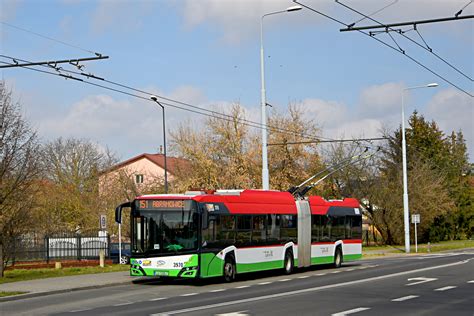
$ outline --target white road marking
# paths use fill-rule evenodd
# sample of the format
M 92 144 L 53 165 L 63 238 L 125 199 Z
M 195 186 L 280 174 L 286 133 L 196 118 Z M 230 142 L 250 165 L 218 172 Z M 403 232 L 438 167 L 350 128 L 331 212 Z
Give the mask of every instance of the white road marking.
M 457 288 L 457 286 L 448 286 L 440 288 L 433 290 L 436 291 L 444 291 L 452 289 Z
M 68 312 L 72 313 L 87 311 L 92 310 L 92 308 L 85 308 L 83 309 L 79 309 L 70 311 Z
M 428 282 L 435 281 L 438 279 L 436 278 L 431 278 L 421 277 L 418 277 L 414 278 L 410 278 L 406 280 L 409 281 L 418 281 L 412 283 L 406 284 L 406 286 L 410 286 L 424 283 Z
M 404 301 L 412 299 L 419 297 L 418 295 L 410 295 L 408 296 L 401 297 L 399 298 L 393 299 L 390 301 L 399 302 Z
M 215 316 L 247 316 L 250 314 L 246 314 L 247 310 L 243 311 L 240 311 L 228 313 L 219 314 L 215 314 Z
M 249 285 L 245 285 L 236 287 L 238 289 L 247 288 L 251 286 Z
M 125 303 L 121 303 L 113 305 L 115 307 L 129 305 L 133 304 L 133 302 L 127 302 Z
M 367 310 L 371 309 L 367 307 L 360 307 L 358 308 L 357 308 L 345 311 L 332 314 L 332 316 L 342 316 L 351 314 L 356 313 Z
M 280 279 L 282 280 L 277 280 L 280 282 L 290 281 L 292 279 Z
M 273 283 L 271 282 L 260 282 L 262 283 L 258 283 L 258 285 L 265 285 Z
M 188 293 L 180 295 L 181 296 L 185 296 L 183 297 L 189 296 L 193 296 L 199 294 L 197 293 L 193 292 L 195 293 Z
M 300 276 L 297 278 L 301 279 L 304 279 L 310 277 L 306 275 L 307 276 Z
M 345 282 L 297 290 L 255 297 L 231 301 L 199 306 L 178 310 L 174 310 L 161 313 L 152 314 L 149 316 L 168 315 L 173 315 L 187 313 L 221 307 L 246 303 L 277 298 L 286 297 L 299 294 L 308 293 L 329 289 L 370 282 L 382 280 L 395 277 L 416 273 L 455 266 L 465 264 L 470 260 L 464 260 L 456 262 L 442 265 L 399 272 L 391 274 Z
M 217 290 L 213 290 L 209 291 L 214 293 L 217 292 L 221 292 L 227 290 L 225 289 L 215 289 Z
M 318 273 L 320 274 L 315 274 L 315 276 L 323 276 L 327 274 L 325 273 Z
M 369 267 L 366 266 L 362 266 L 357 269 L 365 269 Z
M 470 280 L 472 281 L 468 281 L 467 283 L 474 283 L 474 280 Z
M 344 270 L 349 272 L 350 271 L 354 271 L 354 269 L 352 267 L 351 269 L 348 269 Z
M 157 301 L 167 299 L 167 297 L 161 297 L 157 298 L 149 299 L 149 301 Z
M 336 274 L 334 273 L 340 273 L 342 271 L 334 271 L 330 273 Z

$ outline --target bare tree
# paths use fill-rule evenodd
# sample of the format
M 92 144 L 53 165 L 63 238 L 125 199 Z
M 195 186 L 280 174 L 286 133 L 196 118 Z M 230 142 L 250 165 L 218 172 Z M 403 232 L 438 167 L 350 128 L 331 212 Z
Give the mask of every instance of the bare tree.
M 5 86 L 4 82 L 0 82 L 0 276 L 3 277 L 4 265 L 8 260 L 11 253 L 11 246 L 16 238 L 30 229 L 31 213 L 34 201 L 33 197 L 34 189 L 40 171 L 38 162 L 39 148 L 37 136 L 20 113 L 20 104 L 12 101 L 11 92 Z
M 110 153 L 102 148 L 97 144 L 87 140 L 71 138 L 66 139 L 60 138 L 43 145 L 42 162 L 44 166 L 41 206 L 38 212 L 41 216 L 43 225 L 43 231 L 48 232 L 60 230 L 79 231 L 98 228 L 98 221 L 99 215 L 107 211 L 99 196 L 99 177 L 102 171 L 107 169 L 116 161 Z M 50 223 L 55 223 L 54 227 Z

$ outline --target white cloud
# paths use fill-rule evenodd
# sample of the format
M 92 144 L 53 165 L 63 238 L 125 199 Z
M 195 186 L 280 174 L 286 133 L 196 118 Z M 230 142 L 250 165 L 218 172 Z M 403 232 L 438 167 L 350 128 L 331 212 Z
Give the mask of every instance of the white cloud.
M 362 91 L 359 100 L 358 112 L 360 117 L 379 118 L 387 117 L 388 115 L 400 112 L 401 94 L 404 88 L 404 85 L 400 83 L 386 83 L 379 85 L 374 85 L 367 88 Z
M 295 5 L 292 1 L 286 0 L 262 0 L 258 1 L 248 0 L 233 1 L 217 0 L 202 0 L 198 1 L 192 0 L 186 0 L 176 5 L 176 7 L 183 15 L 185 27 L 190 29 L 204 23 L 209 23 L 212 25 L 217 25 L 217 29 L 222 33 L 221 38 L 225 43 L 237 44 L 249 38 L 257 36 L 260 31 L 260 23 L 262 15 L 272 12 L 283 10 L 291 6 Z M 278 20 L 273 20 L 274 22 L 278 21 L 278 25 L 284 24 L 291 20 L 294 25 L 299 25 L 302 20 L 308 21 L 307 17 L 298 13 L 293 13 L 285 18 L 282 17 Z M 271 27 L 271 20 L 265 23 L 266 28 Z M 316 17 L 312 17 L 313 24 Z
M 153 10 L 151 10 L 154 4 L 150 1 L 120 1 L 120 2 L 105 0 L 99 0 L 96 10 L 92 13 L 91 28 L 92 32 L 96 34 L 100 34 L 110 29 L 120 32 L 126 32 L 135 31 L 141 28 L 145 17 L 153 14 Z
M 433 120 L 438 123 L 439 128 L 449 135 L 453 131 L 457 132 L 457 131 L 461 130 L 466 140 L 469 152 L 470 160 L 474 160 L 474 99 L 454 89 L 447 89 L 439 92 L 430 100 L 424 113 L 424 116 L 428 119 Z
M 93 95 L 84 98 L 72 104 L 66 108 L 60 105 L 45 104 L 40 112 L 34 107 L 26 109 L 28 118 L 44 140 L 50 140 L 59 137 L 72 137 L 90 139 L 119 153 L 123 159 L 145 152 L 156 152 L 163 142 L 162 127 L 162 110 L 155 103 L 135 99 L 119 100 L 108 95 Z M 154 87 L 148 87 L 143 90 L 173 99 L 178 100 L 207 109 L 223 112 L 231 106 L 229 102 L 210 102 L 198 88 L 190 86 L 182 86 L 169 93 L 164 93 Z M 169 143 L 170 137 L 169 132 L 175 130 L 178 124 L 192 123 L 194 127 L 200 126 L 205 116 L 181 110 L 167 105 L 170 101 L 163 101 L 165 107 L 167 138 Z M 182 104 L 178 106 L 188 108 Z M 35 102 L 24 102 L 27 104 Z
M 16 15 L 17 8 L 20 6 L 23 1 L 24 0 L 8 0 L 4 1 L 0 1 L 0 20 L 4 22 L 7 22 L 14 19 Z
M 209 23 L 217 25 L 223 40 L 234 44 L 259 34 L 260 18 L 264 14 L 285 9 L 296 4 L 289 0 L 242 0 L 238 1 L 212 0 L 186 0 L 174 4 L 184 19 L 184 23 L 187 28 L 192 28 L 204 23 Z M 415 1 L 400 1 L 372 17 L 385 23 L 415 20 L 430 19 L 434 17 L 441 17 L 452 16 L 466 4 L 466 0 L 419 0 Z M 362 17 L 331 1 L 306 0 L 302 3 L 348 23 L 358 20 Z M 290 21 L 292 26 L 313 25 L 317 23 L 334 23 L 329 20 L 304 8 L 303 10 L 286 18 L 281 17 L 277 20 L 279 25 L 286 24 Z M 342 2 L 366 14 L 372 13 L 392 2 L 388 1 L 363 0 L 355 2 L 346 0 Z M 450 23 L 446 29 L 466 30 L 455 23 Z M 474 6 L 468 6 L 462 14 L 473 14 Z M 374 24 L 367 20 L 357 25 Z

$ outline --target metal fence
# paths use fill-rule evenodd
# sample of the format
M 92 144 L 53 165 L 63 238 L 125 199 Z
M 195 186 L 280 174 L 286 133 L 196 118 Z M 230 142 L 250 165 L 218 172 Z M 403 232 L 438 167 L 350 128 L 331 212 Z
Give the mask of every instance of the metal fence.
M 11 245 L 9 245 L 8 265 L 13 265 L 19 262 L 42 261 L 59 260 L 73 260 L 98 259 L 102 250 L 106 258 L 110 258 L 110 236 L 104 232 L 97 232 L 88 234 L 66 233 L 59 233 L 48 235 L 44 235 L 32 233 L 15 239 Z

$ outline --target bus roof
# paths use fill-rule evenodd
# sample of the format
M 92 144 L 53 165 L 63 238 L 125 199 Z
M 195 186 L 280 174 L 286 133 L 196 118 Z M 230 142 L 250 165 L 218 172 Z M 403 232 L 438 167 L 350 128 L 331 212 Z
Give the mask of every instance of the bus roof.
M 224 204 L 230 213 L 251 214 L 265 214 L 269 213 L 278 214 L 297 214 L 297 210 L 294 196 L 290 193 L 285 191 L 261 190 L 220 190 L 208 192 L 196 191 L 188 192 L 185 194 L 171 194 L 145 195 L 137 197 L 138 200 L 153 200 L 157 199 L 162 200 L 193 200 L 203 203 L 220 203 Z M 359 204 L 358 200 L 353 198 L 346 198 L 342 200 L 326 200 L 319 196 L 310 196 L 308 200 L 313 214 L 326 214 L 330 207 L 335 207 L 358 208 Z

